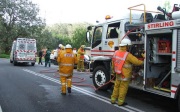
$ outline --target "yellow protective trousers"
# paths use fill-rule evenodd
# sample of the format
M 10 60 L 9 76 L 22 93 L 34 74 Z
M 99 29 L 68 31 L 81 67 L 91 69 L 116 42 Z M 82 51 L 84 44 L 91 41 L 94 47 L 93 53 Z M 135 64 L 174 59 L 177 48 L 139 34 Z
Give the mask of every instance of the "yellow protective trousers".
M 118 80 L 117 77 L 115 83 L 114 87 L 113 92 L 111 96 L 111 101 L 113 102 L 117 101 L 115 100 L 118 99 L 118 105 L 122 105 L 124 103 L 125 99 L 128 89 L 128 88 L 130 81 L 124 81 Z
M 84 60 L 79 60 L 78 59 L 77 70 L 83 70 L 84 72 Z
M 70 76 L 60 76 L 61 86 L 62 84 L 61 89 L 62 94 L 63 93 L 66 93 L 66 86 L 69 87 L 73 86 L 72 85 L 72 75 Z

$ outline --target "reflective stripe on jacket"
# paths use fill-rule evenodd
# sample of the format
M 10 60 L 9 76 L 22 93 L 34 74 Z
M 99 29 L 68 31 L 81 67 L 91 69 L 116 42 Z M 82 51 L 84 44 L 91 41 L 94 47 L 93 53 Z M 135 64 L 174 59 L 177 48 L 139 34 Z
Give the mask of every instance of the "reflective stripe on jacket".
M 115 73 L 119 74 L 122 73 L 122 68 L 124 64 L 126 58 L 128 54 L 128 52 L 122 52 L 118 50 L 114 53 L 113 59 L 114 65 L 114 69 Z
M 60 73 L 59 72 L 60 76 L 64 76 L 67 77 L 72 75 L 74 74 L 66 74 Z
M 117 77 L 116 76 L 117 80 L 122 81 L 130 81 L 131 78 L 128 78 L 120 76 L 121 77 Z
M 60 66 L 74 66 L 74 64 L 70 64 L 60 63 Z

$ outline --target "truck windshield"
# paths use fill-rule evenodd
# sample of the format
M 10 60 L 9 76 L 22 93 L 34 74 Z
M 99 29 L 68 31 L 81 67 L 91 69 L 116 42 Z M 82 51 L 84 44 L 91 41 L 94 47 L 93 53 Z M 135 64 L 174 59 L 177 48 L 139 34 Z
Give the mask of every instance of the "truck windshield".
M 95 28 L 94 37 L 93 36 L 92 46 L 93 48 L 101 43 L 102 35 L 102 26 Z

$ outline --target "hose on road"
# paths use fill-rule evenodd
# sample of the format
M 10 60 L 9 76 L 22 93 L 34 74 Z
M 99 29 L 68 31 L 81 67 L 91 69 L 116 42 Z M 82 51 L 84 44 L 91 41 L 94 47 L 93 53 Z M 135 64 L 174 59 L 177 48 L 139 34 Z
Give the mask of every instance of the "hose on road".
M 115 77 L 114 77 L 109 81 L 103 85 L 97 88 L 94 86 L 90 84 L 83 84 L 84 81 L 85 83 L 85 78 L 82 78 L 77 76 L 73 76 L 73 79 L 79 79 L 79 81 L 72 81 L 72 84 L 76 86 L 84 86 L 93 88 L 95 91 L 96 93 L 97 91 L 98 90 L 102 88 L 102 87 L 112 82 L 113 81 Z M 59 73 L 57 69 L 47 69 L 45 70 L 41 70 L 40 73 L 54 73 L 54 77 L 56 78 L 60 78 Z M 87 72 L 82 72 L 85 73 Z M 88 71 L 87 73 L 89 73 Z

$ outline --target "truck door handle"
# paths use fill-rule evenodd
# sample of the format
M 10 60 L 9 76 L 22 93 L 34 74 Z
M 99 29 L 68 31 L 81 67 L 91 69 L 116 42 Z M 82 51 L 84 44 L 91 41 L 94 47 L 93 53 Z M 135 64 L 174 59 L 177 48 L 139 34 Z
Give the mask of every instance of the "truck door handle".
M 99 50 L 102 50 L 102 47 L 99 47 Z

